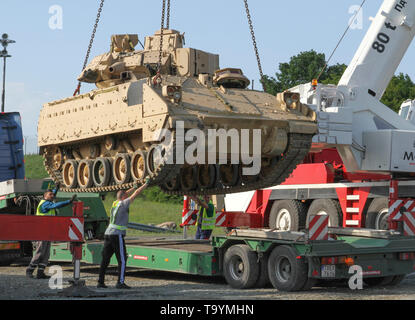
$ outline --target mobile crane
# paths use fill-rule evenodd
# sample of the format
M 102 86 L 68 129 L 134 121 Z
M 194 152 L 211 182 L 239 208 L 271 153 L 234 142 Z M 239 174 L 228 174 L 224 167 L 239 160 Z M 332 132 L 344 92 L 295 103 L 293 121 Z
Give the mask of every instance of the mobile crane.
M 379 102 L 415 35 L 415 4 L 409 1 L 385 0 L 356 53 L 337 86 L 312 83 L 298 86 L 289 90 L 300 93 L 301 101 L 311 106 L 317 113 L 319 132 L 314 138 L 310 153 L 283 184 L 264 190 L 225 196 L 226 210 L 233 211 L 241 211 L 262 216 L 262 225 L 283 230 L 298 230 L 306 226 L 309 217 L 318 213 L 329 214 L 331 226 L 386 229 L 390 215 L 389 204 L 389 187 L 392 179 L 406 180 L 400 182 L 399 195 L 403 197 L 412 197 L 415 191 L 414 168 L 415 140 L 414 101 L 409 100 L 403 103 L 398 114 Z

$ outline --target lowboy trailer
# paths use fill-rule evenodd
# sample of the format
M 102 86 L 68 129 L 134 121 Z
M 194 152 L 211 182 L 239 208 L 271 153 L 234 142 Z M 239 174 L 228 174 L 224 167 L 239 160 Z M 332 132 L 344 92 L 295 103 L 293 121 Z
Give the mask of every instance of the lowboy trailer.
M 309 232 L 276 231 L 269 229 L 235 229 L 225 236 L 215 236 L 211 241 L 195 240 L 126 239 L 128 257 L 127 267 L 175 272 L 194 275 L 224 277 L 231 287 L 241 289 L 266 287 L 270 283 L 279 291 L 294 291 L 309 290 L 320 281 L 333 280 L 348 280 L 353 274 L 349 273 L 350 267 L 356 266 L 360 267 L 362 279 L 368 286 L 383 285 L 395 285 L 401 282 L 407 274 L 415 271 L 415 236 L 405 236 L 401 232 L 346 228 L 328 228 L 326 240 L 310 240 Z M 103 241 L 93 240 L 85 243 L 82 248 L 82 262 L 90 264 L 100 264 Z M 72 255 L 66 244 L 53 244 L 51 251 L 51 261 L 72 261 Z M 114 256 L 111 261 L 111 265 L 118 264 Z

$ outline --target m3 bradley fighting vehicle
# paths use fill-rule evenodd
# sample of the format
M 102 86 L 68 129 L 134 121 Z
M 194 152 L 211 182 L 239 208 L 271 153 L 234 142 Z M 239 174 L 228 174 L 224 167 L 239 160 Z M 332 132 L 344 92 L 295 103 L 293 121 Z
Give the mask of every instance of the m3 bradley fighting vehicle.
M 271 186 L 282 183 L 309 152 L 313 135 L 317 130 L 314 111 L 300 102 L 298 93 L 283 92 L 275 96 L 263 92 L 247 89 L 250 82 L 239 69 L 219 69 L 219 56 L 191 48 L 183 48 L 184 36 L 175 30 L 162 30 L 146 38 L 143 50 L 134 50 L 138 42 L 137 35 L 112 35 L 110 52 L 96 57 L 82 72 L 78 80 L 84 82 L 95 83 L 98 89 L 87 93 L 45 104 L 41 110 L 38 125 L 38 141 L 47 171 L 52 178 L 63 185 L 62 191 L 79 192 L 103 192 L 130 188 L 135 183 L 141 183 L 149 176 L 153 185 L 158 185 L 166 192 L 172 194 L 218 194 L 247 191 Z M 235 149 L 237 161 L 242 158 L 239 140 L 236 149 L 228 145 L 224 150 L 203 148 L 202 153 L 217 161 L 190 161 L 184 156 L 191 141 L 180 139 L 179 131 L 186 135 L 191 129 L 198 129 L 207 136 L 211 129 L 241 134 L 243 130 L 249 130 L 251 145 L 248 153 L 253 153 L 253 131 L 260 132 L 260 168 L 254 175 L 244 175 L 244 169 L 250 166 L 234 160 Z M 171 133 L 168 145 L 162 133 L 164 129 Z

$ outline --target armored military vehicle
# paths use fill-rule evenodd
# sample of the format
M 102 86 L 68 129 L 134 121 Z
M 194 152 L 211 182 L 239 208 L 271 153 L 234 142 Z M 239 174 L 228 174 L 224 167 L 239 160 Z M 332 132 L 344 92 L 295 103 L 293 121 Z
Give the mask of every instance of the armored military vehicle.
M 184 35 L 175 30 L 163 30 L 145 38 L 143 50 L 134 50 L 139 41 L 137 35 L 115 35 L 111 37 L 111 47 L 108 53 L 95 57 L 79 76 L 79 81 L 96 84 L 97 90 L 45 104 L 41 110 L 38 125 L 38 143 L 44 158 L 45 167 L 51 178 L 62 183 L 64 192 L 102 192 L 119 190 L 132 187 L 134 183 L 141 183 L 149 176 L 152 184 L 157 185 L 170 194 L 219 194 L 245 191 L 272 186 L 283 182 L 308 153 L 312 138 L 317 130 L 315 114 L 310 108 L 300 102 L 297 93 L 284 92 L 274 96 L 267 93 L 248 89 L 250 82 L 240 69 L 230 68 L 220 69 L 218 55 L 191 48 L 184 48 Z M 255 147 L 259 150 L 260 171 L 244 174 L 250 165 L 242 161 L 242 140 L 219 147 L 223 143 L 232 139 L 232 134 L 247 138 L 247 131 L 251 144 L 244 154 L 253 156 Z M 211 132 L 221 132 L 223 139 L 213 146 L 206 142 Z M 260 141 L 254 137 L 254 133 L 259 133 Z

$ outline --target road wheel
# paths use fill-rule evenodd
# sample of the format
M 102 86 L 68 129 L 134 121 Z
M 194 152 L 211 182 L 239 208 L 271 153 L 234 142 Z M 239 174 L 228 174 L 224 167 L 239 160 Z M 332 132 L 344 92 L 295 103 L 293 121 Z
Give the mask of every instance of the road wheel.
M 214 187 L 216 180 L 217 168 L 213 165 L 200 165 L 197 170 L 197 180 L 198 184 L 201 189 L 208 189 Z
M 140 182 L 144 181 L 144 180 L 147 175 L 146 153 L 146 152 L 142 150 L 138 150 L 132 155 L 131 162 L 131 174 L 134 180 L 134 181 L 138 181 Z
M 124 184 L 129 182 L 131 178 L 131 163 L 129 154 L 121 153 L 116 155 L 113 164 L 113 177 L 117 185 L 118 184 Z
M 315 199 L 311 204 L 308 210 L 307 215 L 306 222 L 306 226 L 308 229 L 310 217 L 317 215 L 329 215 L 329 227 L 337 227 L 342 225 L 343 219 L 342 211 L 339 203 L 337 200 L 329 199 Z
M 297 259 L 297 254 L 294 249 L 288 246 L 277 246 L 271 253 L 268 262 L 268 272 L 270 280 L 273 286 L 280 291 L 299 291 L 304 287 L 308 279 L 308 268 L 303 259 Z
M 77 178 L 79 186 L 84 189 L 86 188 L 90 188 L 93 184 L 92 171 L 93 161 L 89 160 L 81 160 L 78 166 L 77 174 Z
M 159 168 L 161 168 L 165 163 L 166 150 L 162 145 L 157 144 L 153 144 L 148 151 L 146 160 L 147 162 L 147 170 L 151 177 L 155 177 L 157 175 Z
M 375 198 L 371 203 L 367 211 L 366 218 L 366 222 L 365 227 L 368 228 L 382 230 L 388 230 L 388 216 L 389 218 L 388 207 L 389 207 L 387 198 Z
M 93 177 L 94 183 L 96 187 L 101 187 L 106 186 L 109 184 L 111 177 L 111 164 L 109 160 L 105 158 L 98 158 L 94 160 L 93 169 Z
M 68 188 L 76 188 L 78 182 L 77 181 L 78 161 L 74 160 L 71 159 L 66 161 L 63 166 L 62 172 L 63 180 L 63 184 Z
M 234 186 L 238 183 L 239 177 L 239 166 L 235 164 L 221 164 L 223 165 L 219 165 L 219 174 L 220 182 L 225 186 L 230 187 Z
M 228 284 L 232 287 L 238 289 L 245 289 L 253 287 L 257 281 L 259 276 L 259 265 L 257 262 L 257 254 L 251 250 L 247 245 L 235 245 L 229 248 L 226 252 L 224 258 L 224 276 Z
M 294 200 L 278 200 L 273 203 L 269 216 L 269 228 L 274 229 L 285 231 L 298 231 L 305 227 L 306 211 L 306 206 L 302 202 Z
M 197 167 L 193 166 L 186 166 L 188 167 L 183 167 L 180 172 L 180 180 L 181 186 L 184 191 L 190 191 L 194 190 L 197 186 Z

